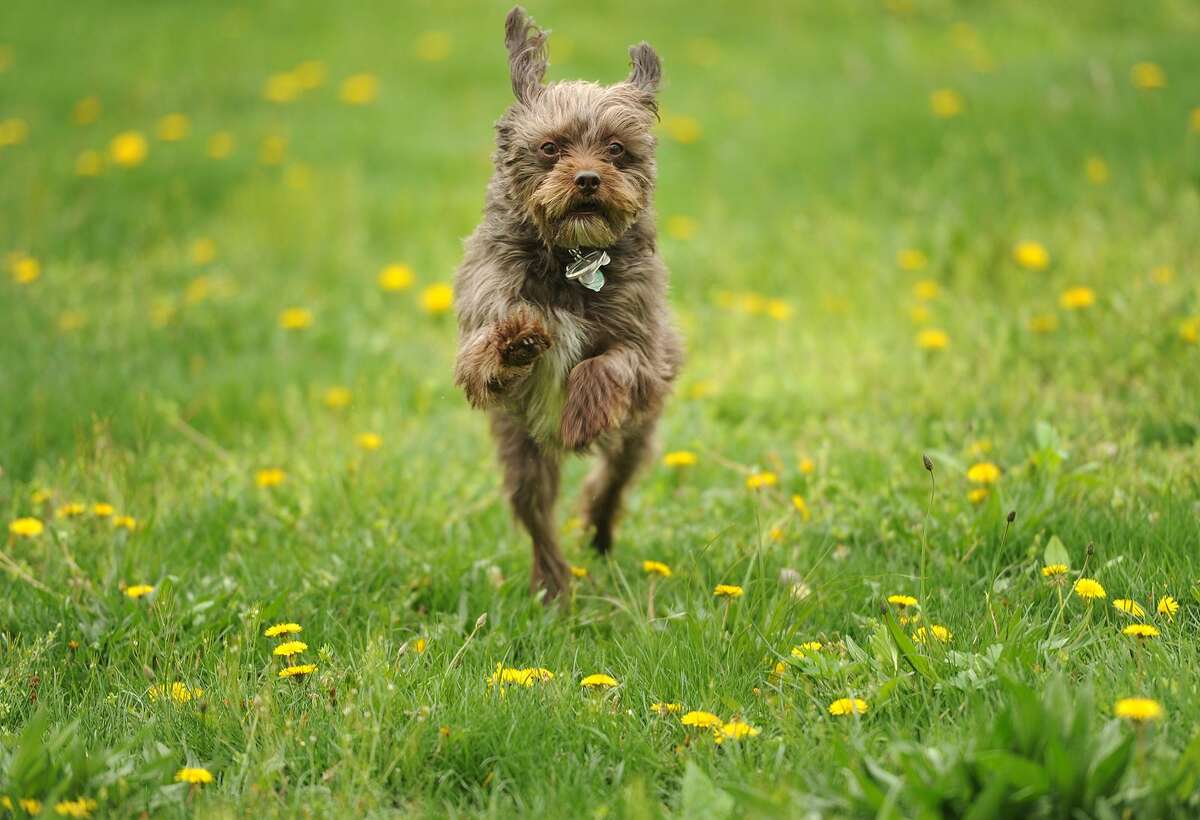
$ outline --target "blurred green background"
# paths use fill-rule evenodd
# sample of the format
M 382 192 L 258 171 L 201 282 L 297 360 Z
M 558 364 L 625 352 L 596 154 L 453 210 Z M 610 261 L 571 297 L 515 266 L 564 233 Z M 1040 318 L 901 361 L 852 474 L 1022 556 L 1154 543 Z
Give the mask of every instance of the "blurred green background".
M 928 485 L 919 454 L 933 454 L 941 487 L 931 510 L 930 591 L 964 649 L 989 640 L 980 601 L 993 592 L 1036 630 L 1049 622 L 1034 561 L 1052 532 L 1068 543 L 1077 567 L 1086 543 L 1098 543 L 1108 582 L 1180 595 L 1195 576 L 1200 374 L 1200 5 L 1194 2 L 701 2 L 529 3 L 550 36 L 551 78 L 623 79 L 629 44 L 647 39 L 664 59 L 657 204 L 662 245 L 690 358 L 662 426 L 663 448 L 699 454 L 690 472 L 653 465 L 633 496 L 613 565 L 591 565 L 572 521 L 563 525 L 570 561 L 593 568 L 573 615 L 555 622 L 527 600 L 527 542 L 508 522 L 484 424 L 450 384 L 456 332 L 445 291 L 482 206 L 495 121 L 511 100 L 501 32 L 507 3 L 54 3 L 8 0 L 0 19 L 0 509 L 50 524 L 54 542 L 9 538 L 0 631 L 9 655 L 0 691 L 26 692 L 32 674 L 56 723 L 80 717 L 86 742 L 113 745 L 144 724 L 175 752 L 223 771 L 224 806 L 281 794 L 279 759 L 305 788 L 266 805 L 294 810 L 311 794 L 329 812 L 393 805 L 387 794 L 412 793 L 410 808 L 530 811 L 579 793 L 601 806 L 606 778 L 624 770 L 619 747 L 580 748 L 558 777 L 542 777 L 538 754 L 577 743 L 575 709 L 549 707 L 542 737 L 512 711 L 479 723 L 467 747 L 427 765 L 438 720 L 414 729 L 409 720 L 433 702 L 466 726 L 482 695 L 448 700 L 395 657 L 412 637 L 431 637 L 429 663 L 444 666 L 481 610 L 494 619 L 453 680 L 476 684 L 502 656 L 569 675 L 611 669 L 635 691 L 717 702 L 767 723 L 750 691 L 762 684 L 762 654 L 794 631 L 835 639 L 864 630 L 881 592 L 915 585 Z M 254 631 L 268 618 L 304 619 L 330 688 L 388 706 L 361 719 L 323 713 L 304 762 L 290 757 L 305 730 L 288 723 L 254 736 L 237 703 L 299 715 L 313 703 L 270 697 L 271 673 L 228 653 L 256 651 Z M 703 762 L 706 772 L 744 797 L 777 776 L 791 788 L 837 795 L 848 746 L 796 757 L 823 713 L 821 687 L 779 708 L 772 739 L 798 744 Z M 899 737 L 956 738 L 1000 699 L 992 692 L 885 716 L 861 740 L 876 751 Z M 644 592 L 624 585 L 647 556 L 679 566 L 678 594 L 661 591 L 660 611 L 699 614 L 684 636 L 656 630 L 635 648 L 625 642 Z M 597 724 L 622 743 L 654 806 L 673 802 L 683 766 L 654 728 Z M 1066 660 L 1036 651 L 1012 662 L 1034 681 L 1049 667 L 1098 682 L 1103 697 L 1146 683 L 1140 672 L 1089 645 Z M 733 656 L 708 611 L 711 584 L 747 573 L 747 630 Z M 145 709 L 147 686 L 182 677 L 211 691 L 210 722 Z M 344 732 L 364 739 L 374 723 L 395 732 L 383 745 L 354 744 L 353 776 L 322 788 Z M 106 502 L 139 522 L 131 534 L 56 514 L 72 502 Z M 779 568 L 801 568 L 813 595 L 798 605 L 776 588 Z M 0 714 L 6 741 L 31 719 L 37 704 L 14 696 Z M 778 498 L 747 502 L 745 476 L 766 469 L 779 475 Z M 965 469 L 984 458 L 1003 470 L 997 487 L 972 487 Z M 119 590 L 145 581 L 161 595 L 144 616 Z M 1160 669 L 1187 669 L 1196 647 L 1186 641 Z M 877 695 L 882 677 L 838 677 Z M 1195 693 L 1185 687 L 1173 707 L 1197 715 Z M 282 486 L 256 485 L 264 468 L 284 470 Z M 527 756 L 504 766 L 515 733 Z M 1015 531 L 1002 538 L 1004 513 L 1020 509 Z M 122 807 L 151 805 L 138 790 Z

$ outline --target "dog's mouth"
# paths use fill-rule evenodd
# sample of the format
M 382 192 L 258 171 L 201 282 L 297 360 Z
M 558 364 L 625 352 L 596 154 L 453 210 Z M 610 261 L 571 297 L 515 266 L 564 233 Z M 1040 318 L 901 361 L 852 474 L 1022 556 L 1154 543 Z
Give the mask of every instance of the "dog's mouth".
M 570 207 L 565 215 L 566 218 L 580 218 L 598 216 L 603 216 L 604 212 L 602 208 L 597 202 L 584 202 L 574 204 Z

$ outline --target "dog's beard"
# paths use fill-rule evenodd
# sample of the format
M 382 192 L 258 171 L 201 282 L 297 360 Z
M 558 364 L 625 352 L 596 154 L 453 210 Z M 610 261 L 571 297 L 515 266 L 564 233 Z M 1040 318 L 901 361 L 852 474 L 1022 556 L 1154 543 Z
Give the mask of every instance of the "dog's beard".
M 573 182 L 569 186 L 551 178 L 546 180 L 535 190 L 531 199 L 531 209 L 534 220 L 546 241 L 555 246 L 569 248 L 589 247 L 600 248 L 610 247 L 630 228 L 638 213 L 640 202 L 634 191 L 625 184 L 610 184 L 606 193 L 586 199 L 577 195 Z

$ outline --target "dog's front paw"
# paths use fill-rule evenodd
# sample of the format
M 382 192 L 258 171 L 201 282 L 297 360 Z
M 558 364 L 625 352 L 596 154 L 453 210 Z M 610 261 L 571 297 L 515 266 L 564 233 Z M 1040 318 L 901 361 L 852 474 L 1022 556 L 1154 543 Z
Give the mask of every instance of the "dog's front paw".
M 568 393 L 561 420 L 560 437 L 565 447 L 574 450 L 586 449 L 602 433 L 620 424 L 628 409 L 629 401 L 628 388 L 617 379 L 601 358 L 592 358 L 579 363 L 571 372 L 568 382 Z
M 532 364 L 546 350 L 550 347 L 550 341 L 547 335 L 537 326 L 523 326 L 512 335 L 501 337 L 500 358 L 502 365 L 506 367 L 521 368 Z

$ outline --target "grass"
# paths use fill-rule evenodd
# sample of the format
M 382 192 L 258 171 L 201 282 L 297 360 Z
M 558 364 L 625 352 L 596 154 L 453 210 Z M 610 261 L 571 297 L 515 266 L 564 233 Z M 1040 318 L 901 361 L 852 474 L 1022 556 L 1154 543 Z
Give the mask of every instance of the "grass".
M 453 315 L 421 308 L 426 288 L 448 282 L 483 201 L 492 123 L 510 99 L 499 34 L 504 5 L 168 4 L 76 5 L 58 12 L 21 0 L 0 10 L 0 120 L 12 143 L 0 149 L 0 518 L 44 520 L 40 535 L 7 535 L 0 580 L 0 795 L 41 800 L 95 799 L 95 814 L 230 815 L 873 816 L 1193 816 L 1200 804 L 1198 506 L 1200 239 L 1200 14 L 1186 3 L 952 3 L 742 4 L 736 16 L 692 3 L 541 4 L 530 11 L 553 29 L 551 77 L 621 78 L 627 43 L 651 40 L 665 61 L 658 211 L 689 363 L 660 431 L 664 450 L 696 453 L 692 467 L 650 466 L 632 495 L 612 560 L 593 558 L 564 498 L 564 540 L 571 562 L 586 569 L 565 610 L 545 609 L 528 595 L 529 546 L 506 512 L 484 422 L 452 387 Z M 649 709 L 657 701 L 742 719 L 762 733 L 723 743 Z M 280 681 L 266 626 L 299 621 L 313 675 Z M 290 104 L 263 100 L 267 77 L 315 58 L 327 77 Z M 110 140 L 129 129 L 146 135 L 149 155 L 130 168 L 107 161 Z M 378 77 L 378 97 L 358 107 L 339 100 L 341 81 L 364 71 Z M 496 665 L 550 669 L 549 682 L 489 688 Z M 1166 714 L 1143 724 L 1113 717 L 1115 700 L 1152 697 Z M 413 286 L 385 292 L 375 277 L 390 262 L 410 266 Z M 174 143 L 156 137 L 161 116 L 186 113 L 191 133 Z M 654 582 L 656 617 L 648 620 L 646 558 L 667 562 L 674 574 Z M 1165 88 L 1135 88 L 1130 70 L 1144 60 L 1165 71 Z M 1040 242 L 1050 264 L 1029 270 L 1012 255 L 1019 241 Z M 930 97 L 941 88 L 961 95 L 958 116 L 933 117 Z M 1109 597 L 1089 604 L 1069 592 L 1077 577 L 1097 578 Z M 94 123 L 74 124 L 73 105 L 94 94 L 103 106 Z M 827 707 L 846 696 L 867 700 L 867 713 L 834 718 Z M 278 314 L 295 306 L 312 312 L 306 329 L 282 330 Z M 988 460 L 1002 471 L 992 485 L 968 481 L 969 466 Z M 1069 310 L 1059 300 L 1070 287 L 1089 287 L 1095 303 Z M 236 142 L 228 158 L 208 156 L 209 137 L 226 130 Z M 171 782 L 180 766 L 208 768 L 213 784 Z M 91 511 L 98 501 L 137 519 L 130 531 Z M 920 597 L 919 621 L 886 602 L 893 593 Z M 587 692 L 578 682 L 594 672 L 614 676 L 618 688 Z M 105 155 L 98 177 L 75 173 L 81 152 Z M 917 627 L 946 626 L 950 641 L 913 642 Z M 1162 630 L 1143 642 L 1120 632 L 1139 619 Z M 727 603 L 711 595 L 716 583 L 740 584 L 746 594 Z M 1071 569 L 1058 589 L 1040 571 L 1059 560 Z M 1149 614 L 1133 619 L 1110 604 L 1134 598 Z M 943 331 L 945 348 L 921 349 L 917 334 Z M 1154 613 L 1163 594 L 1182 605 L 1172 620 Z M 257 472 L 278 467 L 284 482 L 260 488 Z M 766 471 L 778 483 L 748 490 L 747 477 Z M 326 405 L 333 386 L 349 390 L 347 407 Z M 1088 158 L 1102 161 L 1106 179 L 1088 179 Z M 368 431 L 383 441 L 374 451 L 355 444 Z M 569 467 L 569 497 L 585 466 Z

